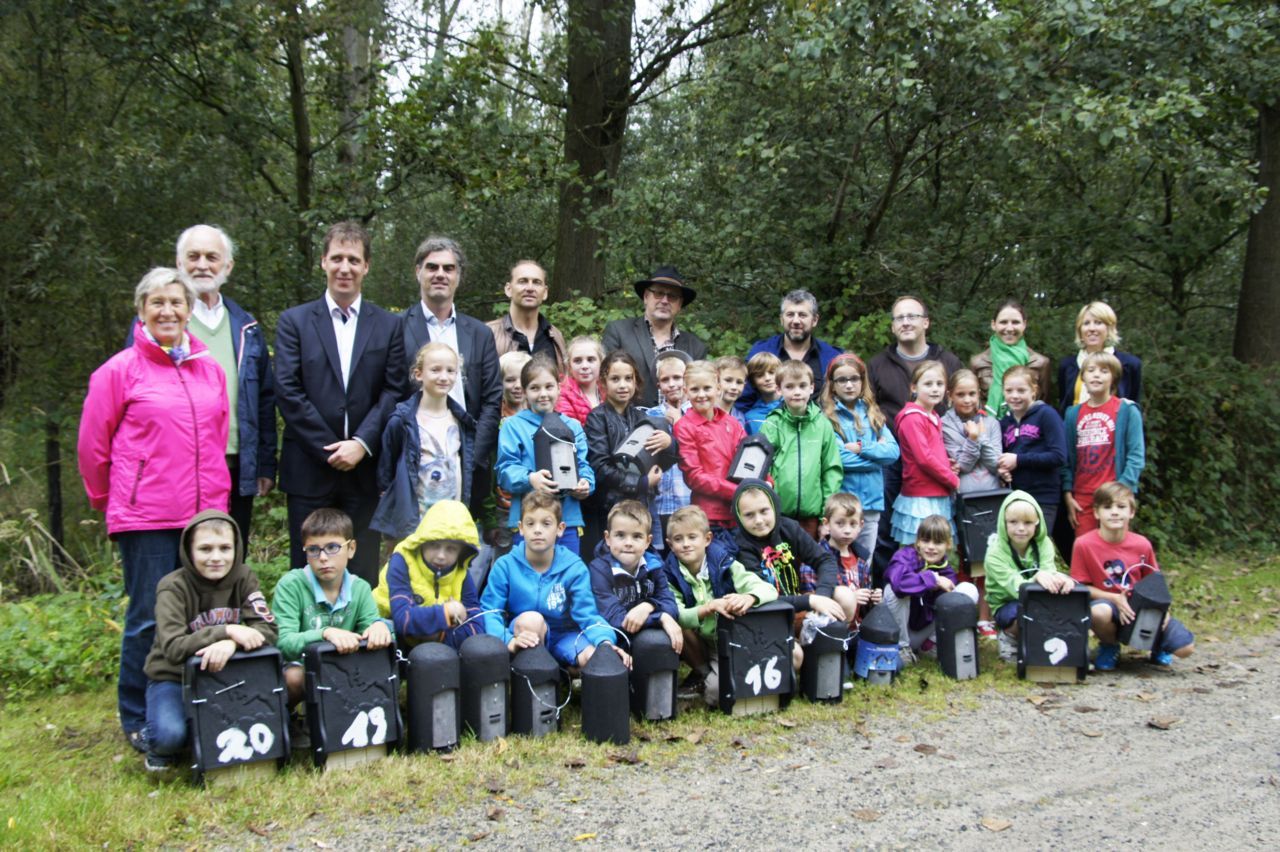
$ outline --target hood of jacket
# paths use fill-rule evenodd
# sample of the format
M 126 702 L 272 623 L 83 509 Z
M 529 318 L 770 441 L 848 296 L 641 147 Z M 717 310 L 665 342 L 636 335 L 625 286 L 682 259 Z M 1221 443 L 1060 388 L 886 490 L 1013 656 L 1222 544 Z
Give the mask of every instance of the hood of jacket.
M 463 547 L 457 566 L 464 569 L 479 552 L 479 540 L 475 523 L 467 507 L 458 500 L 442 500 L 432 505 L 424 515 L 416 530 L 402 541 L 395 549 L 411 566 L 416 562 L 421 563 L 426 570 L 436 573 L 422 562 L 420 549 L 426 542 L 443 540 L 459 542 Z
M 198 590 L 205 591 L 230 587 L 246 575 L 249 569 L 244 561 L 243 541 L 237 524 L 229 514 L 216 510 L 206 510 L 195 515 L 181 532 L 179 554 L 181 567 L 190 575 L 190 579 Z M 221 520 L 231 525 L 234 539 L 234 564 L 230 571 L 216 582 L 211 581 L 199 574 L 190 556 L 193 536 L 196 529 L 200 524 L 212 520 Z
M 738 523 L 737 533 L 746 542 L 757 545 L 762 548 L 766 546 L 776 546 L 781 540 L 778 520 L 780 516 L 777 493 L 764 481 L 759 479 L 746 479 L 741 482 L 735 491 L 732 500 L 732 511 L 734 519 Z M 775 517 L 774 527 L 767 536 L 759 537 L 749 534 L 742 522 L 739 510 L 740 499 L 745 492 L 756 490 L 765 494 L 769 499 L 773 509 Z
M 1023 490 L 1014 490 L 1003 501 L 998 512 L 994 540 L 989 543 L 989 550 L 994 550 L 1002 557 L 1014 562 L 1014 552 L 1009 538 L 1005 521 L 1006 513 L 1010 506 L 1019 502 L 1025 502 L 1034 508 L 1037 519 L 1037 530 L 1029 548 L 1029 552 L 1034 548 L 1038 563 L 1043 564 L 1047 559 L 1048 565 L 1044 570 L 1055 571 L 1054 550 L 1050 542 L 1050 531 L 1046 529 L 1045 517 L 1042 508 L 1032 495 Z

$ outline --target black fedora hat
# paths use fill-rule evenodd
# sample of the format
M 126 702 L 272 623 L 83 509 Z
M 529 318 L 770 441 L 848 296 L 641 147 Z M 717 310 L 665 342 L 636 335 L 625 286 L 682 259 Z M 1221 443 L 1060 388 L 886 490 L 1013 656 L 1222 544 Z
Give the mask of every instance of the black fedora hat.
M 679 287 L 682 292 L 682 305 L 689 305 L 696 297 L 696 291 L 685 283 L 683 278 L 674 266 L 661 266 L 656 269 L 651 278 L 634 282 L 634 288 L 637 295 L 642 298 L 645 290 L 652 284 L 660 283 Z

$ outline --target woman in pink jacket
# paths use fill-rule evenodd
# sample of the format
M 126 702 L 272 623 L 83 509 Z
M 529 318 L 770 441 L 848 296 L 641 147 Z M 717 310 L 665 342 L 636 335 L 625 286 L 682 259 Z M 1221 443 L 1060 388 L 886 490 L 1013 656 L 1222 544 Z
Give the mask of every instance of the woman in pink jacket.
M 146 716 L 147 680 L 142 669 L 153 640 L 155 591 L 159 579 L 179 566 L 178 548 L 181 531 L 193 515 L 208 509 L 227 510 L 230 484 L 226 457 L 229 409 L 224 372 L 202 342 L 186 334 L 186 326 L 196 295 L 175 268 L 154 268 L 143 277 L 134 293 L 140 323 L 135 326 L 132 346 L 117 353 L 92 374 L 81 419 L 78 446 L 79 470 L 92 507 L 105 512 L 108 535 L 119 545 L 129 603 L 121 646 L 118 705 L 122 727 L 131 745 L 145 752 L 141 733 Z

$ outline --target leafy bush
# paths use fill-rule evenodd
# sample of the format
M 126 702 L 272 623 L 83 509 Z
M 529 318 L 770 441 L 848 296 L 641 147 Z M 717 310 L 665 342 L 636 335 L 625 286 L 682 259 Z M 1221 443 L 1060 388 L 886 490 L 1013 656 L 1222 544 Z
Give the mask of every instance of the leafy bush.
M 9 699 L 49 692 L 63 693 L 97 688 L 116 677 L 125 606 L 122 587 L 102 592 L 70 592 L 30 597 L 20 601 L 0 603 L 0 646 L 5 650 L 0 656 L 0 694 Z

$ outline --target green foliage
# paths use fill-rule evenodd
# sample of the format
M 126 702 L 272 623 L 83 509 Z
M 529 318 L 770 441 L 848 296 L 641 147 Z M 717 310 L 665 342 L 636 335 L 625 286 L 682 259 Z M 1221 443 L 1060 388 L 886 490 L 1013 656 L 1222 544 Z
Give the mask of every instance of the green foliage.
M 116 676 L 125 604 L 121 588 L 102 592 L 74 592 L 33 596 L 17 602 L 0 603 L 0 644 L 5 650 L 0 656 L 0 686 L 6 699 L 100 688 Z

